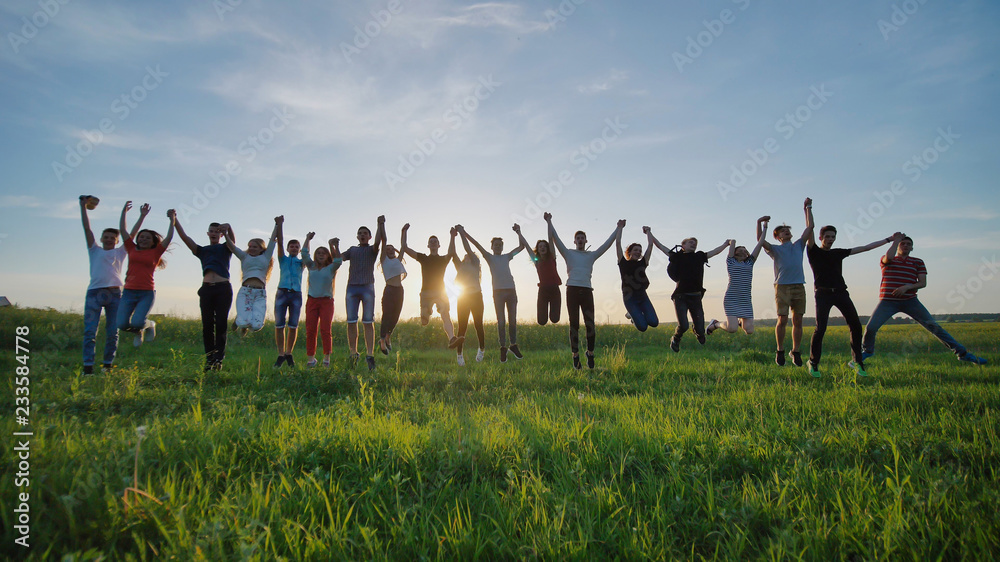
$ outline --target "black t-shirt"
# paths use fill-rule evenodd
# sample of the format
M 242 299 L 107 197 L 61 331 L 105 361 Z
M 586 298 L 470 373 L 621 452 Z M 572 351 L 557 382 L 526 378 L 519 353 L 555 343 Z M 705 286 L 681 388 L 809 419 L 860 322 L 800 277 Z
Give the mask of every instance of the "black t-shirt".
M 646 272 L 648 263 L 645 259 L 631 260 L 622 257 L 618 262 L 622 283 L 622 291 L 627 295 L 633 291 L 646 290 L 650 284 Z
M 444 275 L 449 262 L 451 258 L 447 255 L 430 255 L 417 253 L 415 259 L 421 264 L 422 282 L 422 291 L 445 291 Z
M 850 249 L 837 248 L 824 251 L 818 244 L 807 247 L 807 256 L 814 275 L 814 284 L 816 288 L 833 289 L 846 289 L 847 286 L 842 274 L 842 264 L 844 259 L 852 254 Z
M 674 252 L 670 259 L 677 267 L 679 275 L 674 295 L 692 293 L 704 293 L 703 281 L 704 275 L 704 267 L 708 260 L 707 254 L 702 251 L 690 252 L 680 252 Z
M 221 243 L 219 244 L 212 244 L 205 246 L 198 246 L 195 255 L 200 259 L 202 266 L 204 275 L 211 271 L 229 280 L 230 274 L 229 270 L 232 253 L 227 245 Z

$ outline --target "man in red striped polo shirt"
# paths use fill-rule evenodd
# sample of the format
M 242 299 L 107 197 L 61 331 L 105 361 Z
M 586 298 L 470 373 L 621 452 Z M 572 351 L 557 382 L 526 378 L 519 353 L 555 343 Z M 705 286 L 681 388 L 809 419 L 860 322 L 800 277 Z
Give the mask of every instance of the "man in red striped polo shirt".
M 988 361 L 969 352 L 935 321 L 929 312 L 918 300 L 916 294 L 917 290 L 926 287 L 926 269 L 923 260 L 909 256 L 913 246 L 912 238 L 897 233 L 885 256 L 881 258 L 882 277 L 879 303 L 868 321 L 863 338 L 863 360 L 874 355 L 874 345 L 876 334 L 880 327 L 894 315 L 901 312 L 911 317 L 936 337 L 961 360 L 984 366 Z

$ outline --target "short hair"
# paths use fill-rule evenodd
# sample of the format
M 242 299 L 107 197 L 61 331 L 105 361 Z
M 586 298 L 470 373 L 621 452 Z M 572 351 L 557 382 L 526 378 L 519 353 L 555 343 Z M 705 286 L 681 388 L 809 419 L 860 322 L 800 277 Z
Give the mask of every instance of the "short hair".
M 502 237 L 493 237 L 491 240 L 491 246 L 493 243 L 498 241 L 502 243 L 503 241 Z
M 218 227 L 222 226 L 221 225 L 221 223 L 216 222 L 212 222 L 209 224 L 209 228 Z
M 358 230 L 359 234 L 362 229 L 363 229 L 368 232 L 368 236 L 371 236 L 372 234 L 370 229 L 366 226 L 362 225 L 362 226 L 358 228 Z
M 900 241 L 909 241 L 912 245 L 913 243 L 913 242 L 912 238 L 908 236 L 903 236 Z
M 835 234 L 837 233 L 837 229 L 833 226 L 831 225 L 827 225 L 820 228 L 820 235 L 822 237 L 826 231 L 831 231 Z
M 690 240 L 694 241 L 696 244 L 698 241 L 696 237 L 688 237 L 690 238 L 686 238 L 681 241 L 681 245 L 685 244 L 686 243 Z
M 112 228 L 105 228 L 102 232 L 102 236 L 106 233 L 111 233 L 115 235 L 116 237 L 120 236 L 120 233 L 118 229 Z
M 772 233 L 774 238 L 777 239 L 779 238 L 779 232 L 782 230 L 787 230 L 791 233 L 791 229 L 789 225 L 783 224 L 774 228 Z
M 574 239 L 577 235 L 581 235 L 581 234 L 585 237 L 586 237 L 586 233 L 584 231 L 580 230 L 579 230 L 574 233 Z
M 295 244 L 299 244 L 301 247 L 301 244 L 299 240 L 297 239 L 290 239 L 286 244 L 286 246 L 294 243 Z
M 439 239 L 436 235 L 432 235 L 428 237 L 428 241 L 429 243 L 432 239 L 437 241 L 440 243 Z

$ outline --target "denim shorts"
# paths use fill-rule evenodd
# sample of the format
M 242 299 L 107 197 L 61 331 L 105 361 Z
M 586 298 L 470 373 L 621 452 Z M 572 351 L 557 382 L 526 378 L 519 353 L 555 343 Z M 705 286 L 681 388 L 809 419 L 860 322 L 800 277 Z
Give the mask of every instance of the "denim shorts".
M 373 283 L 364 285 L 347 285 L 346 300 L 347 323 L 358 323 L 358 317 L 359 305 L 362 305 L 362 323 L 369 324 L 374 323 L 375 292 Z
M 297 328 L 302 305 L 302 292 L 278 288 L 274 305 L 275 329 L 282 329 L 286 327 L 291 328 Z

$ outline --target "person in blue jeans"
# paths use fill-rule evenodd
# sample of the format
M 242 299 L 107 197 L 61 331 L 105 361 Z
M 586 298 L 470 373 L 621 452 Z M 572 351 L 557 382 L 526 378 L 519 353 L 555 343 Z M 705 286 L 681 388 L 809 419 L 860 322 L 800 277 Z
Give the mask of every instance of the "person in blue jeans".
M 370 371 L 374 371 L 376 366 L 373 353 L 375 340 L 374 325 L 375 292 L 374 285 L 374 269 L 379 252 L 380 245 L 385 242 L 384 215 L 377 218 L 378 225 L 374 241 L 370 229 L 366 226 L 358 227 L 357 234 L 358 245 L 349 248 L 341 253 L 342 261 L 349 262 L 348 279 L 345 297 L 345 305 L 347 313 L 347 329 L 350 361 L 354 365 L 360 357 L 357 348 L 358 340 L 358 315 L 360 307 L 366 347 L 366 362 Z
M 134 345 L 138 347 L 154 339 L 156 334 L 156 323 L 147 318 L 155 299 L 154 270 L 165 268 L 166 262 L 162 260 L 162 256 L 169 246 L 175 229 L 175 209 L 168 210 L 169 228 L 165 237 L 149 229 L 143 229 L 133 238 L 126 228 L 126 219 L 127 211 L 132 208 L 132 201 L 127 201 L 122 210 L 119 229 L 123 237 L 123 243 L 128 255 L 128 263 L 122 296 L 118 309 L 117 324 L 118 329 L 135 333 Z
M 302 307 L 302 294 L 301 289 L 304 264 L 299 254 L 302 247 L 298 239 L 288 240 L 287 249 L 284 244 L 282 219 L 277 228 L 277 246 L 280 277 L 274 305 L 275 329 L 275 340 L 278 351 L 278 357 L 274 365 L 275 369 L 285 363 L 290 367 L 294 367 L 293 351 L 297 338 L 297 329 Z
M 82 223 L 88 248 L 90 271 L 90 282 L 86 293 L 84 311 L 83 374 L 93 375 L 96 356 L 96 340 L 102 309 L 105 316 L 105 344 L 103 358 L 103 371 L 111 370 L 117 351 L 118 340 L 117 317 L 124 282 L 121 274 L 127 253 L 124 246 L 118 246 L 120 230 L 112 228 L 103 229 L 99 245 L 92 231 L 89 219 L 87 205 L 88 196 L 80 196 L 80 203 Z M 140 216 L 131 232 L 132 237 L 136 235 L 150 209 L 148 203 L 140 207 Z
M 926 287 L 926 269 L 923 260 L 909 256 L 913 247 L 913 239 L 898 232 L 893 238 L 893 242 L 889 249 L 881 259 L 882 279 L 880 289 L 880 299 L 865 328 L 862 346 L 862 360 L 866 360 L 874 355 L 876 334 L 882 325 L 898 313 L 904 313 L 912 318 L 936 337 L 962 361 L 983 365 L 988 361 L 969 352 L 935 321 L 930 313 L 917 298 L 916 292 L 920 289 Z
M 646 272 L 653 246 L 651 238 L 651 231 L 648 226 L 644 226 L 643 231 L 647 236 L 647 248 L 643 255 L 641 243 L 631 243 L 623 253 L 621 244 L 622 230 L 616 230 L 616 248 L 618 259 L 618 265 L 622 282 L 623 298 L 628 317 L 636 328 L 643 333 L 648 327 L 657 327 L 659 323 L 655 310 L 647 294 L 649 282 Z

